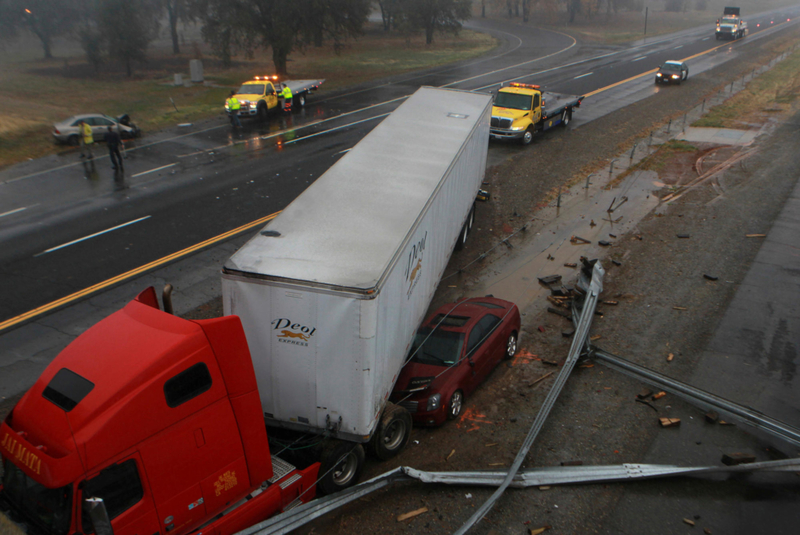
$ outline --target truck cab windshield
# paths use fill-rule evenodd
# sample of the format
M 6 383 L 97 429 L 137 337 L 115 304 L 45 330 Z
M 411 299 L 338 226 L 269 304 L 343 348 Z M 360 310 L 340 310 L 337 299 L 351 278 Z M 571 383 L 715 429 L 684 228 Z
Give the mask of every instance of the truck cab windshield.
M 72 489 L 70 485 L 55 489 L 49 489 L 38 483 L 29 477 L 16 466 L 8 460 L 3 460 L 3 467 L 4 472 L 2 480 L 3 488 L 0 498 L 11 506 L 13 513 L 17 513 L 21 517 L 16 519 L 27 523 L 36 528 L 29 533 L 44 533 L 48 535 L 60 535 L 65 534 L 69 531 L 71 517 Z
M 531 109 L 531 105 L 532 99 L 530 95 L 518 94 L 514 93 L 498 92 L 495 98 L 494 106 L 527 111 Z
M 451 366 L 457 362 L 461 354 L 463 345 L 464 337 L 463 333 L 454 332 L 438 329 L 431 334 L 432 330 L 430 327 L 424 327 L 419 329 L 409 354 L 413 354 L 412 361 L 423 364 L 442 366 Z
M 263 95 L 265 92 L 266 84 L 255 84 L 250 83 L 246 84 L 243 84 L 236 94 L 248 94 Z

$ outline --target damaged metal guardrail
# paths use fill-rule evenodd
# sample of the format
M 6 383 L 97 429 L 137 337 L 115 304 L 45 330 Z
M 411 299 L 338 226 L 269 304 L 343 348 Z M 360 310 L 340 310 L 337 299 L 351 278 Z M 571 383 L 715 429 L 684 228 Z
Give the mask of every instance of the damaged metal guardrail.
M 741 405 L 638 365 L 625 359 L 607 352 L 591 344 L 587 344 L 588 356 L 608 367 L 634 378 L 673 394 L 703 410 L 714 410 L 728 418 L 753 427 L 800 447 L 800 430 L 792 426 L 770 417 L 754 409 Z
M 456 531 L 456 535 L 463 535 L 476 523 L 484 517 L 494 505 L 511 482 L 519 469 L 549 414 L 566 381 L 578 360 L 588 337 L 589 329 L 602 288 L 603 277 L 605 272 L 601 264 L 597 261 L 590 262 L 583 259 L 584 264 L 579 284 L 585 292 L 585 297 L 580 317 L 568 356 L 551 389 L 538 413 L 530 430 L 511 467 L 499 487 L 485 503 L 472 515 L 464 525 Z M 589 275 L 592 279 L 587 282 Z
M 472 486 L 500 486 L 509 474 L 504 471 L 428 472 L 406 467 L 399 467 L 382 475 L 344 491 L 308 502 L 241 531 L 236 535 L 264 535 L 285 534 L 306 524 L 342 506 L 359 499 L 375 491 L 398 482 L 419 481 L 423 483 Z M 714 473 L 797 472 L 800 468 L 800 459 L 787 459 L 730 466 L 681 467 L 672 465 L 632 464 L 591 466 L 547 467 L 522 470 L 515 474 L 508 486 L 520 488 L 554 485 L 624 481 L 667 477 L 692 476 Z

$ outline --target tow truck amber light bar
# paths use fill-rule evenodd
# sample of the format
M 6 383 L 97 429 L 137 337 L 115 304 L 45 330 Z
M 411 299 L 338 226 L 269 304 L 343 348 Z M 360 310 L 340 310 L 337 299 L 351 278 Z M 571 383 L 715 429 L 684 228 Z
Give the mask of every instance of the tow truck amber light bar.
M 518 87 L 536 89 L 540 89 L 539 85 L 530 84 L 526 84 L 513 82 L 509 85 L 512 87 Z
M 278 76 L 276 75 L 267 75 L 265 76 L 255 76 L 254 79 L 257 80 L 278 80 Z

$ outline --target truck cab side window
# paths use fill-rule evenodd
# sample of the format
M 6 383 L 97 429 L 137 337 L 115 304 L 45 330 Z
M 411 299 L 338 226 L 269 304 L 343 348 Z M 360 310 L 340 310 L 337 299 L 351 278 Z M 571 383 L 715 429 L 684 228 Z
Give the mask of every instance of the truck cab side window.
M 144 495 L 135 460 L 131 459 L 121 463 L 110 466 L 93 478 L 86 481 L 83 487 L 83 498 L 98 497 L 103 499 L 110 521 L 140 501 Z M 88 534 L 94 532 L 87 505 L 84 500 L 82 515 L 82 526 L 83 532 Z
M 168 406 L 172 408 L 176 407 L 190 400 L 211 388 L 212 382 L 208 367 L 203 363 L 198 363 L 166 381 L 164 388 L 165 395 Z
M 534 109 L 538 107 L 539 107 L 540 97 L 540 95 L 539 94 L 535 94 L 533 98 L 533 107 Z

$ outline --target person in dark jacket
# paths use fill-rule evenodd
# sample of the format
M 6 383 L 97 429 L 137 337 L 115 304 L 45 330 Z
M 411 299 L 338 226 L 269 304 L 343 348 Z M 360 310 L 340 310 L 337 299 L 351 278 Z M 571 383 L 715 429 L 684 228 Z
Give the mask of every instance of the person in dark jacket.
M 109 151 L 109 155 L 111 160 L 113 169 L 122 169 L 122 159 L 120 149 L 122 142 L 120 135 L 109 125 L 105 138 L 106 143 Z

